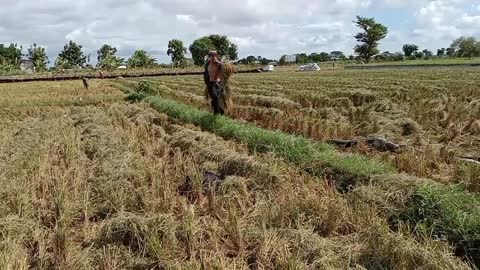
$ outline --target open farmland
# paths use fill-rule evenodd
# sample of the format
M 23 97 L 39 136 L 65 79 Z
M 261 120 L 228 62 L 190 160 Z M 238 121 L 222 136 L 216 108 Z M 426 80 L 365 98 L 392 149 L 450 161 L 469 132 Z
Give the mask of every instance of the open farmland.
M 132 80 L 91 80 L 91 91 L 83 91 L 80 81 L 28 83 L 0 85 L 0 174 L 2 206 L 0 210 L 0 269 L 378 269 L 470 269 L 469 262 L 479 260 L 480 222 L 479 174 L 477 167 L 463 165 L 457 158 L 479 155 L 480 145 L 480 72 L 474 70 L 385 72 L 329 71 L 314 74 L 285 72 L 234 76 L 235 108 L 230 119 L 210 115 L 203 94 L 202 78 L 195 76 L 149 79 L 151 84 Z M 397 143 L 407 145 L 398 153 L 382 153 L 362 145 L 338 150 L 322 142 L 332 138 L 350 139 L 378 133 Z M 126 95 L 144 101 L 135 103 L 124 101 Z
M 294 134 L 300 134 L 318 141 L 324 141 L 330 139 L 350 139 L 374 135 L 380 135 L 392 142 L 400 144 L 401 148 L 396 154 L 381 153 L 359 146 L 352 150 L 388 160 L 401 171 L 423 177 L 427 176 L 443 182 L 466 180 L 461 173 L 461 165 L 458 158 L 467 158 L 480 159 L 480 70 L 473 70 L 383 71 L 329 71 L 316 74 L 308 73 L 279 73 L 236 76 L 235 91 L 235 107 L 232 113 L 232 117 L 252 122 L 269 129 L 277 129 Z M 154 81 L 155 85 L 161 96 L 173 98 L 207 110 L 207 104 L 204 98 L 202 81 L 195 77 L 176 78 L 171 77 Z M 471 181 L 467 184 L 473 189 L 478 188 L 478 183 Z

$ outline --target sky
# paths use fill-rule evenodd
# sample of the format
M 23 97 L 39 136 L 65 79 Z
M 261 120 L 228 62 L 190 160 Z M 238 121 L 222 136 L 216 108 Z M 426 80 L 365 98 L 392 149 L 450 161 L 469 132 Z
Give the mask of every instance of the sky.
M 70 39 L 81 44 L 85 55 L 91 54 L 92 63 L 96 62 L 96 51 L 105 43 L 117 47 L 119 56 L 129 57 L 135 49 L 144 49 L 157 58 L 159 62 L 167 63 L 171 61 L 166 53 L 168 41 L 174 38 L 182 40 L 187 48 L 193 40 L 208 34 L 225 34 L 238 46 L 240 58 L 252 55 L 276 59 L 285 54 L 317 52 L 339 50 L 348 55 L 353 53 L 352 49 L 355 44 L 354 34 L 359 30 L 352 24 L 357 15 L 372 17 L 389 28 L 389 35 L 381 42 L 380 51 L 400 52 L 404 43 L 413 43 L 435 52 L 437 48 L 446 47 L 456 38 L 465 35 L 480 38 L 480 0 L 235 0 L 174 0 L 76 0 L 0 0 L 0 43 L 16 43 L 24 46 L 24 52 L 34 42 L 46 48 L 50 61 L 54 62 L 61 49 Z

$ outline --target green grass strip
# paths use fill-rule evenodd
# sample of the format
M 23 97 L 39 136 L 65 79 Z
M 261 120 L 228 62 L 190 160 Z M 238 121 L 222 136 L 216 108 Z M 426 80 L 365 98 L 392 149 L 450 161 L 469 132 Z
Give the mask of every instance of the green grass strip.
M 208 112 L 197 109 L 172 100 L 166 99 L 156 96 L 148 96 L 144 100 L 157 110 L 177 119 L 184 122 L 193 124 L 227 139 L 234 139 L 246 143 L 250 149 L 260 152 L 271 152 L 276 154 L 297 165 L 304 166 L 317 165 L 321 167 L 331 169 L 337 173 L 345 173 L 353 176 L 362 177 L 368 177 L 369 175 L 393 172 L 394 168 L 389 164 L 376 160 L 353 154 L 350 155 L 338 153 L 332 146 L 322 143 L 316 143 L 302 136 L 291 135 L 280 131 L 274 131 L 261 128 L 249 123 L 240 123 L 227 117 L 221 116 L 216 116 Z

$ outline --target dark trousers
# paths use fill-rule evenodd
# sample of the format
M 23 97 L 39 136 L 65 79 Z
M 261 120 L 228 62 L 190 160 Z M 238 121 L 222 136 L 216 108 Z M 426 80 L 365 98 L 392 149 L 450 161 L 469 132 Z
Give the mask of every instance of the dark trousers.
M 224 115 L 224 111 L 220 105 L 220 97 L 222 90 L 222 88 L 219 82 L 210 82 L 208 85 L 208 90 L 211 100 L 211 105 L 215 114 L 219 114 Z

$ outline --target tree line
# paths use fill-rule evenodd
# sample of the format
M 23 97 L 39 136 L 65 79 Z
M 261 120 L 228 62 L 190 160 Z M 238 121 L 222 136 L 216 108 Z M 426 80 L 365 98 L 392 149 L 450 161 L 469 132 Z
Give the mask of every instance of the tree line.
M 355 24 L 361 31 L 354 36 L 358 44 L 353 49 L 356 55 L 347 56 L 341 51 L 324 52 L 307 54 L 303 53 L 296 54 L 295 63 L 299 64 L 337 60 L 360 60 L 368 63 L 372 60 L 381 61 L 401 61 L 405 59 L 422 59 L 434 57 L 434 53 L 426 49 L 422 50 L 415 44 L 404 44 L 401 52 L 392 53 L 388 51 L 380 53 L 378 48 L 380 43 L 388 34 L 388 28 L 371 18 L 357 16 Z M 184 67 L 190 65 L 203 65 L 205 56 L 209 50 L 216 50 L 218 54 L 229 60 L 234 61 L 238 59 L 238 47 L 225 36 L 221 35 L 208 35 L 195 40 L 187 49 L 181 40 L 173 39 L 168 42 L 167 53 L 171 58 L 174 67 Z M 45 71 L 50 63 L 45 48 L 34 44 L 28 48 L 27 53 L 23 55 L 23 47 L 16 44 L 5 45 L 0 43 L 0 71 L 18 69 L 23 56 L 32 61 L 37 71 Z M 115 69 L 122 65 L 135 68 L 146 68 L 160 65 L 154 57 L 144 50 L 135 50 L 131 57 L 127 59 L 117 56 L 117 48 L 105 43 L 97 52 L 97 67 L 104 69 Z M 90 62 L 90 55 L 83 55 L 82 46 L 70 40 L 59 54 L 54 63 L 54 69 L 70 69 L 88 67 Z M 472 37 L 460 37 L 452 42 L 448 48 L 439 48 L 435 54 L 439 57 L 473 57 L 480 56 L 480 41 Z M 267 64 L 275 60 L 251 55 L 235 62 L 247 65 L 256 64 Z M 286 55 L 279 58 L 279 64 L 287 64 Z M 189 50 L 192 59 L 187 59 L 186 55 Z
M 304 53 L 299 53 L 295 54 L 295 63 L 299 64 L 330 61 L 335 60 L 351 60 L 362 61 L 367 63 L 372 60 L 379 61 L 402 61 L 405 59 L 411 60 L 420 59 L 431 59 L 435 54 L 427 49 L 420 50 L 418 45 L 412 44 L 404 44 L 401 52 L 391 52 L 387 51 L 380 53 L 378 48 L 380 43 L 388 34 L 388 27 L 376 22 L 374 18 L 369 18 L 357 16 L 355 25 L 362 30 L 354 36 L 358 43 L 353 49 L 356 55 L 351 55 L 347 57 L 341 51 L 334 51 L 330 53 L 325 52 L 317 53 L 312 53 L 308 55 Z M 436 57 L 476 57 L 480 56 L 480 41 L 472 37 L 460 37 L 452 42 L 450 46 L 446 48 L 439 48 L 436 53 Z M 287 55 L 283 55 L 279 60 L 279 64 L 287 64 L 286 59 Z
M 177 67 L 185 66 L 190 64 L 203 65 L 205 55 L 207 55 L 209 50 L 217 50 L 219 54 L 234 62 L 238 57 L 238 47 L 225 36 L 219 35 L 210 35 L 195 40 L 188 48 L 192 56 L 192 60 L 186 58 L 187 49 L 181 40 L 175 39 L 169 41 L 167 49 L 167 54 L 171 57 L 173 65 Z M 50 62 L 44 47 L 33 44 L 28 50 L 27 54 L 23 54 L 23 47 L 16 44 L 5 45 L 0 43 L 0 71 L 18 70 L 21 62 L 25 58 L 29 60 L 34 64 L 36 71 L 46 71 Z M 96 67 L 104 69 L 115 69 L 122 65 L 126 65 L 133 68 L 146 68 L 159 66 L 156 59 L 145 50 L 135 50 L 128 60 L 117 55 L 118 49 L 108 44 L 104 44 L 97 50 L 97 62 Z M 63 48 L 56 58 L 52 69 L 70 69 L 90 67 L 90 55 L 85 55 L 82 50 L 83 46 L 73 41 L 69 41 Z

